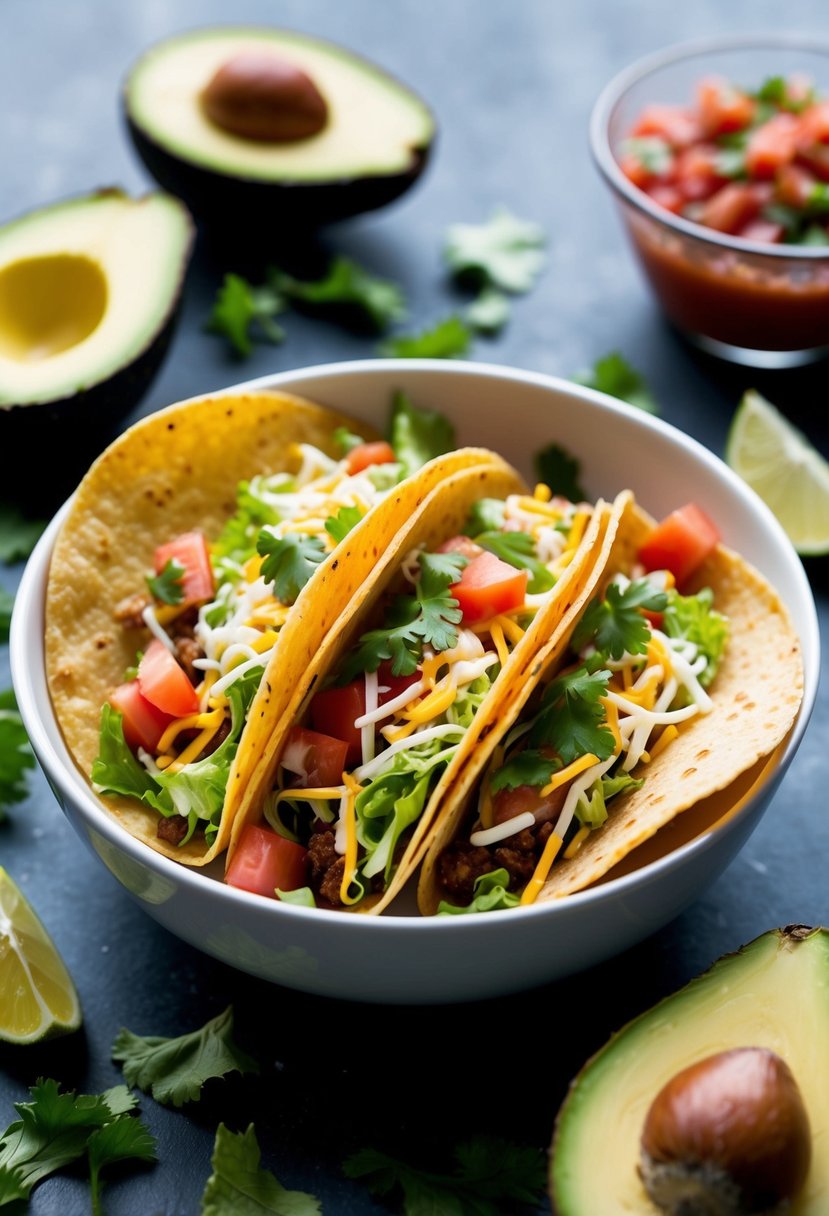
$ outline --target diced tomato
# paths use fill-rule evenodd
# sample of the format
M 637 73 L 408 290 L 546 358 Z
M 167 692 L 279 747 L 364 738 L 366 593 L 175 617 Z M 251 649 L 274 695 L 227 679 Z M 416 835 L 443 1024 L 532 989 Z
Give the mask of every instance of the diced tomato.
M 529 574 L 528 570 L 517 570 L 486 550 L 471 561 L 462 571 L 460 580 L 450 587 L 451 594 L 457 599 L 465 621 L 471 622 L 485 619 L 521 606 L 525 599 Z
M 636 187 L 643 188 L 652 180 L 653 175 L 638 156 L 627 154 L 620 157 L 619 166 L 621 170 Z
M 680 586 L 695 571 L 712 551 L 720 539 L 718 529 L 711 519 L 694 503 L 690 503 L 668 515 L 654 530 L 639 551 L 639 559 L 647 572 L 664 569 L 670 570 Z
M 700 118 L 703 133 L 709 138 L 719 135 L 742 130 L 750 124 L 754 116 L 755 106 L 753 99 L 722 78 L 710 77 L 699 82 L 696 92 Z
M 156 574 L 161 573 L 168 561 L 173 560 L 185 568 L 181 583 L 184 595 L 183 605 L 202 603 L 213 598 L 215 586 L 212 568 L 205 536 L 199 531 L 193 531 L 181 535 L 174 540 L 158 547 L 155 552 L 154 563 Z
M 657 182 L 645 188 L 645 192 L 658 205 L 676 214 L 681 213 L 685 200 L 681 191 L 677 186 Z
M 199 708 L 199 700 L 194 688 L 183 669 L 168 648 L 159 639 L 153 639 L 139 662 L 137 680 L 141 695 L 163 712 L 178 718 L 197 713 Z
M 435 551 L 441 553 L 458 553 L 471 559 L 475 558 L 484 552 L 483 548 L 470 538 L 464 535 L 457 535 L 440 544 Z
M 642 609 L 642 614 L 654 629 L 662 630 L 664 622 L 664 614 L 660 612 L 656 612 L 644 609 Z
M 697 222 L 725 233 L 735 234 L 748 223 L 758 216 L 761 206 L 758 196 L 751 184 L 733 183 L 721 187 L 703 206 Z
M 347 748 L 346 761 L 349 766 L 360 762 L 362 754 L 361 731 L 353 723 L 366 712 L 365 691 L 365 678 L 361 677 L 347 685 L 323 690 L 313 698 L 310 708 L 310 716 L 313 728 L 345 741 Z M 393 676 L 390 663 L 382 663 L 378 671 L 378 706 L 393 700 L 420 678 L 419 672 L 409 676 Z
M 816 177 L 804 167 L 796 164 L 785 164 L 778 170 L 775 180 L 775 193 L 780 202 L 795 208 L 802 208 L 807 205 L 817 182 Z
M 780 243 L 785 230 L 783 225 L 769 220 L 759 218 L 749 222 L 736 234 L 743 239 L 763 243 Z
M 793 160 L 796 152 L 800 127 L 799 120 L 792 114 L 783 112 L 773 116 L 749 135 L 746 150 L 746 168 L 751 177 L 757 179 L 772 179 L 779 169 Z
M 285 769 L 297 775 L 303 788 L 317 788 L 341 784 L 342 774 L 346 767 L 348 743 L 341 739 L 299 726 L 293 726 L 288 733 L 280 762 Z
M 228 885 L 254 893 L 274 897 L 276 889 L 291 891 L 305 886 L 307 882 L 307 850 L 302 846 L 281 836 L 272 830 L 249 823 L 243 830 L 236 850 L 226 872 L 225 881 Z
M 801 139 L 804 145 L 815 143 L 829 144 L 829 100 L 823 100 L 810 105 L 800 116 Z
M 676 185 L 686 201 L 693 202 L 704 201 L 717 191 L 726 181 L 719 171 L 719 149 L 712 144 L 702 143 L 683 150 L 677 159 L 675 177 Z
M 351 475 L 358 473 L 373 465 L 391 463 L 395 462 L 395 454 L 390 444 L 384 441 L 373 441 L 354 447 L 346 457 L 346 470 Z
M 500 789 L 493 797 L 493 824 L 498 825 L 527 812 L 532 812 L 537 824 L 545 822 L 558 816 L 566 798 L 569 786 L 565 783 L 543 798 L 541 792 L 542 787 L 524 785 L 511 789 Z
M 151 753 L 155 751 L 164 732 L 174 719 L 172 715 L 164 713 L 142 695 L 136 679 L 118 686 L 109 697 L 110 704 L 122 714 L 124 736 L 128 746 L 134 750 L 140 747 Z
M 631 132 L 634 137 L 659 136 L 676 149 L 685 147 L 696 141 L 700 136 L 700 128 L 697 119 L 687 108 L 676 105 L 667 105 L 653 104 L 645 107 Z
M 817 142 L 801 148 L 798 154 L 798 160 L 804 164 L 814 175 L 822 181 L 829 181 L 829 145 Z

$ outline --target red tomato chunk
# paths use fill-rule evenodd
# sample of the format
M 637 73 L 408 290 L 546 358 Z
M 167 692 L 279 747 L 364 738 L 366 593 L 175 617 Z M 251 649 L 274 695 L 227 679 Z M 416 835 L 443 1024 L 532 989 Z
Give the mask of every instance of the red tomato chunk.
M 254 893 L 274 897 L 276 889 L 291 891 L 305 886 L 307 881 L 307 850 L 302 846 L 281 836 L 268 828 L 249 824 L 243 830 L 236 850 L 226 872 L 225 881 L 228 885 Z
M 159 639 L 153 639 L 141 658 L 138 668 L 137 683 L 142 695 L 160 710 L 177 718 L 197 713 L 199 709 L 199 699 L 194 688 L 183 669 L 171 652 Z
M 349 474 L 354 475 L 373 465 L 391 463 L 395 462 L 395 455 L 391 446 L 386 441 L 374 441 L 354 447 L 348 454 L 346 458 L 346 469 Z
M 672 573 L 678 584 L 683 584 L 713 550 L 720 538 L 715 524 L 696 504 L 690 503 L 668 515 L 654 530 L 639 552 L 639 559 L 647 571 L 666 569 Z
M 141 694 L 137 679 L 118 686 L 109 697 L 110 704 L 122 714 L 124 736 L 128 746 L 135 750 L 139 747 L 151 753 L 155 752 L 163 733 L 174 719 L 173 715 L 161 711 Z
M 215 584 L 206 539 L 203 533 L 196 531 L 183 534 L 174 540 L 158 547 L 155 552 L 154 563 L 156 574 L 160 574 L 170 559 L 183 567 L 184 571 L 181 582 L 184 597 L 182 601 L 184 605 L 198 604 L 211 600 L 214 594 Z
M 463 570 L 459 581 L 450 587 L 451 594 L 457 599 L 465 622 L 475 622 L 518 608 L 524 603 L 529 575 L 528 570 L 518 570 L 506 563 L 490 552 L 486 551 L 471 560 Z
M 346 764 L 348 745 L 344 740 L 299 726 L 293 726 L 288 733 L 280 761 L 284 768 L 298 777 L 301 788 L 316 788 L 340 785 Z
M 366 712 L 365 687 L 365 678 L 361 677 L 347 685 L 323 690 L 313 698 L 310 708 L 310 718 L 314 729 L 344 741 L 347 746 L 346 762 L 350 766 L 358 764 L 362 757 L 361 730 L 353 724 Z M 378 671 L 378 706 L 384 705 L 398 696 L 420 678 L 419 672 L 409 676 L 393 676 L 390 663 L 382 663 Z

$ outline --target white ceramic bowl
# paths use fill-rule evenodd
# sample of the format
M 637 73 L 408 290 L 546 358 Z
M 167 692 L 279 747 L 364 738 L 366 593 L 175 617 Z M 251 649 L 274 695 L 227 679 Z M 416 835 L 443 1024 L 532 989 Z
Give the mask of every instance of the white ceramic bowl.
M 814 603 L 804 570 L 781 529 L 764 505 L 709 451 L 665 423 L 583 387 L 549 377 L 496 366 L 409 360 L 370 360 L 282 373 L 241 387 L 287 389 L 383 426 L 393 390 L 403 388 L 420 404 L 442 410 L 456 424 L 460 441 L 494 447 L 531 477 L 533 453 L 554 440 L 581 458 L 586 491 L 607 496 L 631 485 L 641 503 L 659 517 L 687 500 L 697 500 L 718 522 L 725 540 L 762 570 L 786 601 L 803 644 L 807 682 L 801 712 L 777 763 L 724 824 L 626 876 L 558 902 L 478 916 L 420 919 L 404 904 L 402 913 L 376 918 L 298 908 L 224 886 L 219 866 L 209 874 L 179 866 L 130 837 L 110 818 L 70 759 L 53 716 L 45 678 L 43 646 L 44 598 L 50 555 L 61 517 L 45 533 L 28 564 L 16 602 L 11 638 L 13 676 L 21 713 L 53 791 L 77 832 L 124 887 L 156 920 L 188 942 L 231 965 L 281 984 L 315 993 L 367 1001 L 407 1003 L 460 1001 L 506 993 L 563 976 L 617 953 L 668 922 L 726 867 L 759 821 L 800 742 L 817 694 L 819 639 Z

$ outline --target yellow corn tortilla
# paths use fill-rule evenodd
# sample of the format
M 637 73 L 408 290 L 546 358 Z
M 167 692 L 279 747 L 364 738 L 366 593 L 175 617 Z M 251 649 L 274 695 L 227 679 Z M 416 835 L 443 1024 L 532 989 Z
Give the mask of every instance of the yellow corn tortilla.
M 363 632 L 370 628 L 374 608 L 399 577 L 399 566 L 408 553 L 420 546 L 430 551 L 463 530 L 473 504 L 481 498 L 500 498 L 527 490 L 517 473 L 505 464 L 494 464 L 458 471 L 431 492 L 407 527 L 398 532 L 378 566 L 375 577 L 352 598 L 346 613 L 330 631 L 321 647 L 314 648 L 320 631 L 307 628 L 306 620 L 317 608 L 309 596 L 284 629 L 296 681 L 295 693 L 281 717 L 270 716 L 271 729 L 251 735 L 248 754 L 261 745 L 261 754 L 248 768 L 249 778 L 240 809 L 234 818 L 227 860 L 229 866 L 245 826 L 260 821 L 265 800 L 272 787 L 285 741 L 291 726 L 302 720 L 314 692 Z M 522 683 L 537 651 L 545 644 L 556 628 L 559 615 L 567 612 L 581 593 L 582 585 L 600 548 L 610 511 L 600 502 L 594 510 L 576 555 L 559 578 L 551 595 L 511 654 L 488 697 L 480 707 L 457 752 L 442 775 L 412 833 L 389 887 L 378 900 L 365 899 L 352 910 L 377 914 L 384 910 L 404 886 L 429 844 L 431 826 L 460 770 L 499 721 L 498 706 L 506 688 Z M 263 687 L 270 681 L 267 672 Z
M 256 474 L 291 470 L 299 464 L 292 445 L 305 442 L 336 456 L 335 430 L 343 426 L 372 440 L 377 432 L 360 422 L 285 393 L 259 393 L 188 401 L 147 417 L 122 435 L 98 459 L 80 485 L 53 551 L 47 590 L 45 637 L 47 676 L 54 709 L 67 746 L 86 777 L 97 754 L 101 708 L 114 687 L 120 683 L 146 633 L 126 629 L 112 618 L 115 606 L 126 597 L 143 591 L 156 546 L 188 530 L 201 529 L 211 540 L 235 512 L 237 485 Z M 326 629 L 373 570 L 377 551 L 417 508 L 430 489 L 458 467 L 499 459 L 480 449 L 462 449 L 432 461 L 382 502 L 383 523 L 368 514 L 347 538 L 348 561 L 342 560 L 332 578 L 338 555 L 323 563 L 305 590 L 313 596 L 316 585 L 325 591 L 326 613 L 316 619 L 319 630 Z M 232 768 L 222 820 L 212 848 L 197 838 L 178 848 L 156 837 L 158 814 L 136 800 L 108 796 L 101 801 L 125 829 L 161 853 L 187 864 L 204 865 L 228 845 L 231 818 L 241 794 L 246 760 L 246 727 Z M 274 683 L 276 702 L 289 688 Z
M 776 748 L 792 726 L 802 697 L 803 675 L 800 645 L 783 603 L 768 582 L 743 559 L 720 544 L 696 574 L 689 591 L 712 587 L 715 607 L 729 619 L 729 637 L 723 660 L 709 692 L 715 705 L 711 712 L 691 718 L 674 741 L 649 764 L 637 766 L 634 775 L 646 778 L 642 787 L 609 803 L 607 823 L 591 833 L 573 859 L 557 858 L 537 902 L 560 898 L 595 883 L 632 851 L 683 812 L 731 786 Z M 590 599 L 618 572 L 629 572 L 643 543 L 656 523 L 626 495 L 617 499 L 604 550 L 592 572 L 592 587 L 586 585 L 581 601 L 562 623 L 550 644 L 540 652 L 530 680 L 501 704 L 502 718 L 486 752 L 477 754 L 453 789 L 434 832 L 419 880 L 418 904 L 423 914 L 434 914 L 442 896 L 437 877 L 437 857 L 466 824 L 470 798 L 498 740 L 511 729 L 539 682 L 555 677 L 566 654 L 573 629 Z

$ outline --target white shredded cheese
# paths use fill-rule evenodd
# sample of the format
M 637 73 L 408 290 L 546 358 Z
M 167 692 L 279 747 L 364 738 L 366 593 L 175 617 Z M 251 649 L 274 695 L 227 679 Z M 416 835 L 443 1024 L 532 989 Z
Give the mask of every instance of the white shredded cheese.
M 527 828 L 534 826 L 536 818 L 530 810 L 491 828 L 475 831 L 470 837 L 471 845 L 478 847 L 484 847 L 501 841 Z

